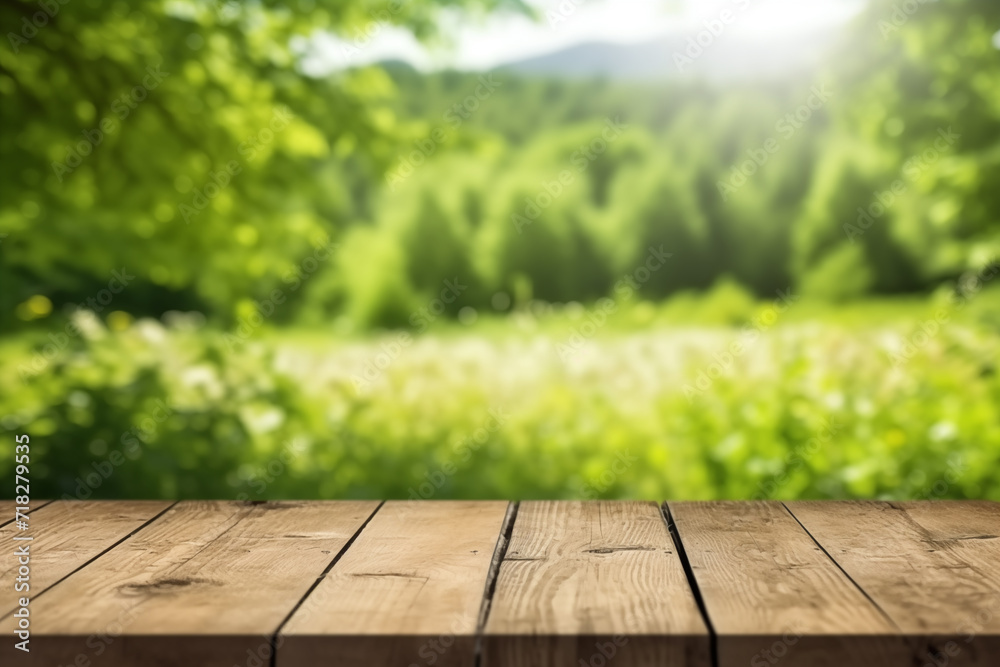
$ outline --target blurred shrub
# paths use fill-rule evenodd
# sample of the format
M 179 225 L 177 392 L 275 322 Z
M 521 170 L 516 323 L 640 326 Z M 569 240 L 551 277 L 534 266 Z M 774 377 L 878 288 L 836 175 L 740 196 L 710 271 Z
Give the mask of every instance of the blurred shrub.
M 241 464 L 268 456 L 290 442 L 307 449 L 313 438 L 322 433 L 322 415 L 291 378 L 273 372 L 271 355 L 228 334 L 167 329 L 154 320 L 143 319 L 124 332 L 111 333 L 86 310 L 75 317 L 81 334 L 36 374 L 28 374 L 23 384 L 17 379 L 32 360 L 24 357 L 3 366 L 4 381 L 0 396 L 7 427 L 32 436 L 33 479 L 46 497 L 208 497 L 233 495 L 232 481 Z M 45 352 L 40 344 L 32 359 Z
M 653 329 L 628 335 L 588 335 L 586 314 L 573 309 L 564 329 L 529 338 L 509 335 L 401 338 L 398 333 L 366 343 L 332 342 L 329 336 L 274 342 L 271 352 L 212 331 L 193 332 L 144 320 L 116 334 L 91 321 L 45 372 L 20 383 L 16 369 L 32 357 L 31 348 L 6 349 L 0 403 L 5 427 L 32 436 L 32 474 L 35 496 L 276 498 L 407 497 L 451 498 L 616 497 L 662 498 L 981 497 L 1000 499 L 1000 376 L 996 371 L 1000 342 L 994 330 L 963 320 L 936 327 L 919 313 L 905 323 L 848 329 L 831 324 L 779 324 L 769 328 Z M 728 305 L 741 299 L 721 288 L 713 298 Z M 8 474 L 10 457 L 3 457 L 0 474 Z M 648 305 L 621 312 L 628 319 Z

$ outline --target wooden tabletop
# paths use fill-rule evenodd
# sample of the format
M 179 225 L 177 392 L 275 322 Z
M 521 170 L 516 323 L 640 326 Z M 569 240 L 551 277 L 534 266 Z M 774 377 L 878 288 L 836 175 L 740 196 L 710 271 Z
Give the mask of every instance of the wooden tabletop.
M 0 501 L 0 538 L 6 554 L 0 561 L 0 664 L 46 667 L 638 667 L 783 666 L 973 667 L 1000 665 L 1000 504 L 986 501 L 889 502 L 655 502 L 355 501 L 266 502 L 58 501 L 33 505 L 27 533 L 13 524 L 13 503 Z M 15 649 L 18 597 L 30 595 L 30 654 Z M 15 545 L 30 544 L 30 593 L 13 592 L 19 576 Z

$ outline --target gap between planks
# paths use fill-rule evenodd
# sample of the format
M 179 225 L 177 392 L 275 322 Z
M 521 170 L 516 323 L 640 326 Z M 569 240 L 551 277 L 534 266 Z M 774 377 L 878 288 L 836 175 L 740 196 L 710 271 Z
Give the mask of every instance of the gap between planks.
M 679 532 L 671 514 L 668 503 L 664 501 L 659 507 L 674 545 L 698 608 L 709 634 L 709 658 L 711 667 L 718 667 L 718 636 L 709 615 L 705 601 L 694 573 Z
M 104 664 L 128 665 L 147 664 L 151 656 L 161 652 L 206 656 L 204 664 L 233 664 L 232 654 L 241 652 L 253 637 L 266 664 L 273 634 L 289 609 L 301 600 L 315 577 L 330 565 L 332 559 L 376 510 L 378 502 L 320 503 L 245 503 L 198 501 L 178 503 L 140 529 L 130 528 L 126 540 L 116 534 L 114 549 L 101 549 L 100 557 L 88 558 L 88 565 L 45 594 L 40 612 L 48 627 L 38 631 L 52 640 L 43 642 L 33 664 L 62 664 L 84 653 L 73 639 L 103 632 L 114 623 L 121 624 L 121 612 L 115 619 L 116 602 L 126 611 L 141 610 L 129 617 L 131 642 L 107 642 Z M 297 572 L 280 565 L 289 548 L 306 565 Z M 217 618 L 205 610 L 235 608 L 249 600 L 242 613 Z M 93 596 L 94 604 L 81 611 L 75 600 Z M 279 583 L 268 588 L 261 579 L 273 571 Z M 160 630 L 174 621 L 177 615 L 175 632 Z M 232 556 L 232 568 L 217 564 Z M 196 664 L 176 656 L 174 664 Z M 179 644 L 169 638 L 181 636 L 190 640 Z M 191 615 L 177 614 L 190 606 Z M 281 595 L 271 597 L 276 591 L 289 591 Z M 263 548 L 252 550 L 251 542 Z M 160 501 L 157 511 L 168 504 Z
M 9 516 L 11 518 L 0 519 L 0 529 L 12 523 L 16 520 L 15 509 L 18 506 L 13 499 L 8 501 L 0 501 L 5 516 Z M 29 507 L 28 514 L 38 510 L 55 501 L 52 500 L 29 501 Z
M 96 560 L 115 549 L 122 544 L 156 521 L 180 501 L 174 501 L 168 503 L 165 507 L 143 523 L 81 563 L 73 568 L 64 575 L 46 585 L 36 593 L 31 595 L 32 600 L 37 599 L 60 583 L 66 580 L 73 575 L 81 571 Z M 36 512 L 47 506 L 55 506 L 56 501 L 49 500 L 30 510 L 29 513 Z M 13 610 L 0 614 L 0 620 L 6 619 L 17 610 Z M 69 500 L 61 502 L 72 503 L 103 502 L 105 501 L 87 501 Z M 110 503 L 127 501 L 106 501 Z M 8 524 L 2 524 L 0 528 L 4 527 Z
M 902 630 L 898 625 L 876 600 L 869 594 L 833 556 L 826 547 L 815 537 L 795 514 L 791 511 L 786 502 L 781 501 L 782 506 L 817 546 L 827 557 L 844 575 L 873 606 L 892 627 L 902 634 Z
M 306 600 L 347 552 L 363 531 L 370 523 L 385 503 L 383 499 L 358 529 L 338 552 L 327 566 L 310 587 L 284 618 L 270 638 L 271 654 L 269 661 L 269 667 L 276 667 L 278 650 L 277 641 L 281 631 Z
M 334 654 L 342 665 L 411 664 L 410 656 L 430 647 L 444 663 L 474 666 L 481 625 L 488 612 L 483 608 L 493 589 L 493 575 L 514 518 L 511 501 L 445 501 L 421 502 L 387 501 L 341 559 L 279 632 L 277 667 L 321 663 Z M 451 636 L 443 651 L 433 640 L 439 636 Z
M 696 580 L 713 629 L 717 664 L 722 667 L 742 667 L 748 664 L 768 664 L 772 658 L 781 658 L 788 667 L 830 667 L 841 664 L 888 665 L 899 666 L 903 654 L 901 643 L 886 638 L 898 633 L 779 502 L 669 502 L 670 514 L 690 565 L 689 576 Z
M 483 647 L 485 627 L 489 616 L 492 600 L 496 590 L 500 567 L 506 555 L 511 539 L 520 503 L 516 502 L 510 502 L 501 532 L 496 545 L 489 570 L 477 627 L 475 642 L 474 667 L 482 667 L 483 657 Z

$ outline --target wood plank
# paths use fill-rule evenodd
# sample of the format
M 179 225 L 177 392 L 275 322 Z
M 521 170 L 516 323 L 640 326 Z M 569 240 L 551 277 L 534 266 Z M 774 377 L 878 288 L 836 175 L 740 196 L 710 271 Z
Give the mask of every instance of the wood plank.
M 386 502 L 342 558 L 285 625 L 279 636 L 278 667 L 371 667 L 407 667 L 416 664 L 440 667 L 473 666 L 476 632 L 491 563 L 502 534 L 509 502 L 411 501 Z
M 502 560 L 483 639 L 484 667 L 536 667 L 612 664 L 618 667 L 634 667 L 659 665 L 708 667 L 709 661 L 709 636 L 659 507 L 653 502 L 525 502 L 520 505 L 507 552 Z
M 24 594 L 33 600 L 58 581 L 131 534 L 173 503 L 164 501 L 57 501 L 32 512 L 28 532 L 19 531 L 13 524 L 0 528 L 0 544 L 12 544 L 14 549 L 27 544 L 30 552 L 30 589 Z M 0 560 L 0 590 L 7 592 L 14 590 L 19 564 L 15 558 Z M 12 595 L 0 598 L 0 618 L 16 609 L 16 601 Z M 30 541 L 14 541 L 14 536 L 21 537 L 26 535 L 33 537 Z
M 376 502 L 277 502 L 271 503 L 181 502 L 130 539 L 55 586 L 32 603 L 32 640 L 30 658 L 9 664 L 46 666 L 98 660 L 102 667 L 177 665 L 231 667 L 235 664 L 268 664 L 273 635 L 321 574 L 377 507 Z M 1 663 L 15 655 L 11 641 L 0 644 Z M 10 617 L 0 624 L 2 634 L 9 634 L 13 628 Z
M 899 632 L 815 543 L 780 502 L 668 502 L 669 511 L 716 635 L 719 667 L 741 667 L 772 664 L 779 659 L 783 667 L 841 666 L 846 664 L 869 665 L 909 665 L 910 650 Z
M 14 522 L 15 518 L 15 509 L 17 506 L 14 500 L 0 500 L 0 528 Z M 36 500 L 32 499 L 28 503 L 29 513 L 41 508 L 54 501 L 43 499 Z
M 901 502 L 846 501 L 821 503 L 792 501 L 787 506 L 809 532 L 906 635 L 914 638 L 915 664 L 944 664 L 965 667 L 996 665 L 1000 654 L 1000 504 L 987 501 L 925 501 Z

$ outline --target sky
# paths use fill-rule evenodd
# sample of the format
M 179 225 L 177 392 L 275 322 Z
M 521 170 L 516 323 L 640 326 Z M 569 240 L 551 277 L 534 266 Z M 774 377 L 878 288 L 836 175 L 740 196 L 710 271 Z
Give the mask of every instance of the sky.
M 312 55 L 306 62 L 307 71 L 315 74 L 390 59 L 404 60 L 421 69 L 453 68 L 471 70 L 482 70 L 587 42 L 639 43 L 670 33 L 695 35 L 706 27 L 706 22 L 717 25 L 723 11 L 729 11 L 730 21 L 724 33 L 767 43 L 846 23 L 864 6 L 864 0 L 528 0 L 542 15 L 538 22 L 522 16 L 494 15 L 479 24 L 457 21 L 453 16 L 447 33 L 454 36 L 454 44 L 449 48 L 430 49 L 420 44 L 407 31 L 385 25 L 371 24 L 367 35 L 360 34 L 345 39 L 323 34 L 313 39 Z

